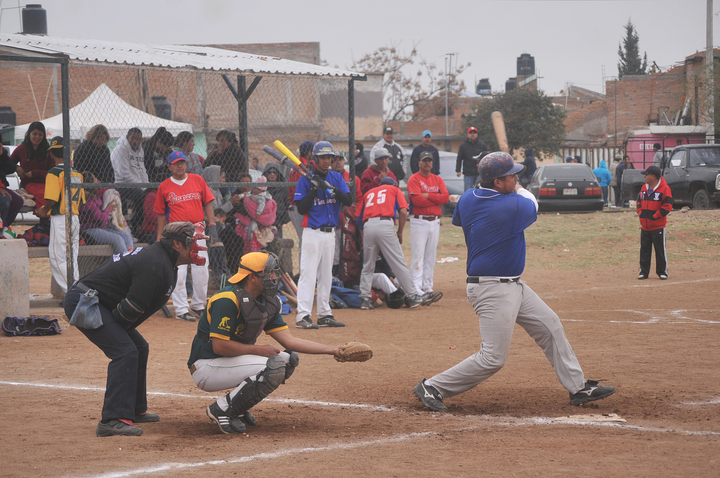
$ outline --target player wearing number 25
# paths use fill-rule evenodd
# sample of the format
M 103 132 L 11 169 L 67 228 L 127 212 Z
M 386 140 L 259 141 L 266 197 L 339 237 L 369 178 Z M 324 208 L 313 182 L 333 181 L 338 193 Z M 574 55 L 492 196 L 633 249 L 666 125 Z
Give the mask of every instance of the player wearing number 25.
M 526 248 L 524 230 L 536 221 L 538 205 L 535 197 L 519 184 L 517 174 L 523 169 L 508 153 L 496 152 L 485 156 L 479 163 L 480 188 L 467 190 L 459 201 L 454 213 L 453 225 L 462 226 L 468 250 L 467 265 L 467 297 L 478 317 L 482 343 L 480 351 L 447 370 L 417 384 L 413 391 L 424 405 L 433 410 L 440 411 L 448 410 L 442 400 L 469 390 L 483 382 L 501 369 L 507 360 L 515 324 L 521 325 L 542 349 L 553 368 L 561 384 L 569 391 L 571 404 L 578 405 L 604 398 L 614 393 L 615 389 L 609 386 L 599 386 L 597 381 L 586 380 L 574 352 L 567 339 L 557 314 L 519 278 L 524 269 Z
M 47 203 L 36 211 L 36 215 L 42 218 L 50 214 L 49 260 L 53 277 L 65 294 L 68 287 L 66 257 L 65 186 L 65 170 L 62 151 L 62 137 L 55 137 L 52 144 L 59 149 L 59 156 L 55 156 L 56 166 L 48 170 L 45 180 L 45 191 L 44 196 Z M 71 234 L 73 250 L 73 265 L 74 281 L 79 278 L 79 272 L 77 260 L 79 247 L 79 204 L 85 204 L 84 188 L 71 188 L 71 194 L 72 214 L 71 219 Z M 71 167 L 71 183 L 83 183 L 83 176 Z

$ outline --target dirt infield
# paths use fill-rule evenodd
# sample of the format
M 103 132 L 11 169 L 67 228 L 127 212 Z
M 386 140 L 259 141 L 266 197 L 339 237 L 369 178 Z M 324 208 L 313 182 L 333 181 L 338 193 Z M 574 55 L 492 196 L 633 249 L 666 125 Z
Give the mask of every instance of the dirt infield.
M 143 437 L 96 438 L 94 434 L 101 410 L 107 358 L 65 320 L 55 300 L 34 300 L 32 314 L 61 317 L 62 336 L 28 338 L 0 337 L 2 415 L 1 454 L 2 476 L 210 477 L 253 476 L 522 476 L 717 476 L 720 465 L 720 314 L 717 307 L 720 284 L 720 210 L 671 214 L 668 241 L 670 279 L 637 281 L 638 222 L 632 212 L 566 216 L 544 215 L 527 231 L 528 261 L 523 279 L 558 313 L 588 379 L 606 379 L 618 389 L 615 395 L 585 407 L 573 407 L 541 351 L 518 326 L 506 367 L 476 389 L 448 400 L 449 414 L 426 412 L 411 390 L 420 379 L 443 370 L 477 351 L 481 342 L 477 321 L 464 295 L 464 250 L 462 232 L 444 220 L 440 257 L 458 257 L 461 261 L 437 265 L 435 284 L 446 295 L 439 303 L 413 310 L 337 311 L 336 316 L 347 328 L 291 331 L 296 335 L 336 345 L 355 339 L 372 345 L 375 355 L 368 363 L 338 364 L 329 356 L 304 356 L 291 380 L 253 410 L 259 425 L 238 436 L 221 435 L 203 411 L 215 397 L 196 388 L 185 365 L 196 325 L 156 315 L 139 328 L 150 344 L 148 383 L 150 411 L 161 414 L 161 422 L 143 425 Z M 40 262 L 32 264 L 31 293 L 48 294 L 50 282 Z M 559 421 L 574 414 L 614 414 L 626 422 Z

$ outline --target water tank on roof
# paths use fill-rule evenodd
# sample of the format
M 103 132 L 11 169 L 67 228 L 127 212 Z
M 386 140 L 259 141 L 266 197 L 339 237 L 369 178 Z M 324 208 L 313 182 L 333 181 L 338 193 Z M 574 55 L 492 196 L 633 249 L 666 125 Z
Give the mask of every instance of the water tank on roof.
M 155 109 L 155 113 L 158 117 L 170 120 L 174 119 L 173 118 L 173 107 L 169 100 L 168 100 L 166 96 L 152 96 L 151 98 Z
M 531 76 L 535 74 L 535 62 L 534 57 L 524 52 L 521 56 L 517 58 L 517 76 Z
M 505 91 L 507 92 L 512 90 L 516 88 L 517 86 L 517 79 L 515 78 L 510 78 L 506 81 L 505 86 Z
M 479 81 L 476 87 L 476 93 L 479 95 L 490 95 L 492 94 L 491 85 L 488 78 L 484 78 Z
M 42 4 L 27 4 L 22 10 L 22 23 L 23 33 L 26 34 L 47 35 L 47 21 L 46 10 L 42 8 Z
M 9 125 L 16 126 L 16 114 L 10 106 L 0 106 L 0 124 L 4 124 Z

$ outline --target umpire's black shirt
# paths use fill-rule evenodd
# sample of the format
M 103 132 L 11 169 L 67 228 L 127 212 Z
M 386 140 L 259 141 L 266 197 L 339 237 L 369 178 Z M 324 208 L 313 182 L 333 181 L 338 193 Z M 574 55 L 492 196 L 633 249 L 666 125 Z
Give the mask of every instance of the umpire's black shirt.
M 114 310 L 123 299 L 128 298 L 132 303 L 137 305 L 143 312 L 129 328 L 135 328 L 166 304 L 175 286 L 177 278 L 177 272 L 176 261 L 179 256 L 179 252 L 159 241 L 148 247 L 141 247 L 122 255 L 116 254 L 102 266 L 79 280 L 87 287 L 98 291 L 99 303 L 110 311 Z

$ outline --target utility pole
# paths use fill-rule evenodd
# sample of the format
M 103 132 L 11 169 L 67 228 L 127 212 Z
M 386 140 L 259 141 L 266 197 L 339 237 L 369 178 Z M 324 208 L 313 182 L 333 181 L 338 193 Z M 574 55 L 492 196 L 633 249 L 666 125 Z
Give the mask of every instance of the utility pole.
M 453 56 L 457 57 L 457 53 L 447 53 L 445 57 L 445 88 L 446 92 L 445 97 L 445 136 L 449 136 L 449 81 L 448 77 L 453 67 Z
M 714 125 L 714 72 L 713 29 L 713 0 L 707 0 L 706 37 L 706 100 L 707 104 L 706 137 L 706 143 L 711 144 L 715 144 Z

